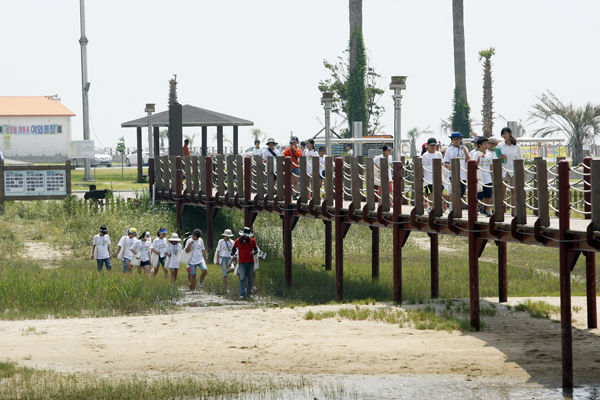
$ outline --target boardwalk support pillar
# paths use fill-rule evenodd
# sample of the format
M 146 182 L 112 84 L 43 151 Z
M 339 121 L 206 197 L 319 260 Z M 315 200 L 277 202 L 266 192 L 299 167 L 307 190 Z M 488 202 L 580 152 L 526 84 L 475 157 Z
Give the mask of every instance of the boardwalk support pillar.
M 562 361 L 562 383 L 563 389 L 573 389 L 573 368 L 571 306 L 571 269 L 568 260 L 570 251 L 567 232 L 570 228 L 570 202 L 569 163 L 565 160 L 561 160 L 558 167 L 559 181 L 559 229 L 560 279 L 561 319 L 561 339 Z
M 183 198 L 182 194 L 183 192 L 183 177 L 182 160 L 180 156 L 176 156 L 176 191 L 175 195 L 176 207 L 176 218 L 178 229 L 181 230 L 183 229 L 182 223 L 183 207 L 184 209 Z M 149 181 L 154 182 L 153 159 L 151 159 L 152 163 L 149 167 L 149 170 L 152 171 L 152 177 Z M 150 165 L 150 159 L 149 162 Z
M 479 291 L 479 270 L 478 263 L 479 253 L 482 244 L 477 238 L 477 234 L 475 230 L 477 218 L 477 207 L 478 203 L 477 196 L 477 162 L 474 160 L 468 160 L 467 165 L 468 199 L 468 211 L 469 265 L 470 308 L 470 312 L 471 326 L 478 331 L 480 330 L 480 314 Z
M 498 269 L 499 291 L 499 302 L 503 303 L 507 301 L 508 283 L 507 274 L 507 243 L 500 241 L 495 241 L 498 248 Z
M 284 272 L 286 285 L 289 289 L 292 285 L 292 231 L 293 227 L 292 206 L 292 165 L 290 157 L 286 157 L 284 161 L 284 213 L 283 217 L 284 261 Z M 250 157 L 246 159 L 250 161 Z
M 410 231 L 402 229 L 401 225 L 400 216 L 402 209 L 402 180 L 404 164 L 401 162 L 393 162 L 393 215 L 392 219 L 393 225 L 393 237 L 392 241 L 393 253 L 393 301 L 397 304 L 402 304 L 402 248 L 406 242 Z
M 586 252 L 586 279 L 587 309 L 588 329 L 594 329 L 598 328 L 597 319 L 597 307 L 596 298 L 597 294 L 596 287 L 596 275 L 595 252 Z
M 336 301 L 343 302 L 343 240 L 346 230 L 343 212 L 344 187 L 343 172 L 343 159 L 339 157 L 335 159 L 335 199 L 334 203 L 335 209 L 335 257 L 336 271 L 335 275 L 336 289 Z
M 431 298 L 435 299 L 439 298 L 439 239 L 438 234 L 434 233 L 429 233 L 428 235 L 430 238 L 430 253 L 431 275 Z
M 326 271 L 332 271 L 332 264 L 333 254 L 332 247 L 333 249 L 332 242 L 332 235 L 333 231 L 332 226 L 332 221 L 324 220 L 325 228 L 325 267 Z
M 379 247 L 380 236 L 379 227 L 374 226 L 370 226 L 371 231 L 372 235 L 372 280 L 379 280 L 380 253 L 380 245 Z

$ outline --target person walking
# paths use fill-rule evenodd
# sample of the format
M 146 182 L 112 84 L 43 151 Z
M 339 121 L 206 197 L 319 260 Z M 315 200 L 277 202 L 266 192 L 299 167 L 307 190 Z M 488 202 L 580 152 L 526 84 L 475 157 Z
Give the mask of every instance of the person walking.
M 254 268 L 254 255 L 258 253 L 257 244 L 249 227 L 244 227 L 242 231 L 239 232 L 239 238 L 234 243 L 232 253 L 233 257 L 239 249 L 238 259 L 239 261 L 238 268 L 240 279 L 240 299 L 244 298 L 252 295 Z M 246 291 L 246 279 L 247 281 L 247 290 Z
M 267 139 L 267 149 L 263 150 L 262 157 L 265 164 L 267 164 L 270 160 L 273 164 L 274 180 L 277 181 L 277 164 L 276 159 L 280 154 L 275 147 L 278 143 L 272 138 Z
M 297 201 L 298 185 L 298 177 L 300 173 L 299 166 L 299 159 L 302 155 L 302 151 L 298 147 L 298 138 L 295 136 L 293 136 L 290 141 L 290 145 L 286 148 L 283 155 L 292 159 L 292 177 L 293 195 L 293 199 Z
M 224 233 L 221 235 L 225 237 L 219 241 L 216 250 L 216 256 L 217 264 L 220 265 L 222 273 L 223 283 L 225 293 L 229 293 L 228 286 L 228 276 L 231 271 L 229 267 L 232 259 L 232 252 L 234 243 L 231 239 L 234 235 L 230 229 L 225 229 Z
M 260 140 L 256 139 L 254 142 L 255 147 L 253 149 L 253 156 L 262 156 L 263 152 L 263 151 L 260 147 Z
M 132 228 L 128 229 L 127 234 L 120 239 L 118 243 L 117 256 L 123 249 L 123 273 L 132 273 L 132 268 L 131 261 L 133 257 L 133 253 L 131 252 L 131 248 L 137 240 L 137 232 L 136 228 Z
M 343 155 L 348 156 L 353 156 L 353 151 L 352 144 L 350 143 L 346 143 L 344 146 L 345 150 L 343 154 Z
M 488 138 L 484 137 L 478 137 L 475 143 L 476 147 L 470 154 L 470 158 L 476 161 L 478 169 L 478 178 L 480 179 L 481 191 L 478 191 L 477 196 L 478 201 L 484 203 L 478 205 L 478 212 L 488 217 L 491 217 L 491 213 L 489 209 L 491 208 L 492 188 L 492 159 L 487 151 L 488 147 Z
M 313 176 L 313 157 L 319 157 L 319 153 L 315 150 L 314 143 L 314 139 L 308 139 L 306 142 L 306 148 L 303 153 L 306 158 L 306 168 L 308 177 L 307 182 L 307 186 L 309 194 L 312 187 L 312 179 L 316 178 Z
M 382 201 L 381 199 L 382 191 L 381 186 L 387 184 L 381 181 L 381 160 L 385 158 L 388 160 L 388 183 L 390 197 L 393 197 L 392 171 L 390 167 L 392 166 L 393 160 L 391 155 L 392 151 L 392 147 L 387 145 L 383 145 L 382 150 L 382 154 L 374 157 L 373 159 L 374 169 L 374 185 L 378 191 L 379 199 L 379 205 Z
M 512 136 L 512 132 L 510 128 L 506 127 L 501 130 L 501 136 L 504 141 L 496 147 L 500 149 L 502 154 L 497 158 L 503 160 L 504 166 L 503 164 L 502 178 L 505 183 L 511 185 L 511 194 L 510 203 L 514 208 L 515 204 L 515 194 L 514 161 L 523 159 L 521 148 L 517 143 L 517 139 Z M 506 185 L 503 185 L 503 199 L 506 199 Z M 510 213 L 514 218 L 515 214 L 514 210 Z M 519 190 L 524 190 L 524 188 L 520 188 Z
M 184 141 L 184 145 L 182 148 L 182 155 L 185 156 L 190 156 L 191 154 L 189 149 L 189 145 L 190 143 L 189 139 L 185 139 Z
M 195 229 L 192 234 L 192 238 L 187 241 L 185 252 L 187 253 L 192 252 L 192 256 L 188 265 L 190 269 L 190 279 L 192 294 L 197 294 L 196 287 L 197 269 L 201 269 L 201 274 L 198 286 L 200 288 L 204 288 L 203 283 L 208 271 L 206 261 L 208 259 L 203 240 L 201 239 L 202 231 L 199 229 Z
M 98 271 L 102 271 L 103 265 L 105 265 L 107 271 L 111 272 L 112 268 L 111 261 L 112 256 L 110 252 L 110 243 L 111 243 L 106 226 L 102 225 L 99 229 L 100 233 L 94 236 L 93 241 L 92 254 L 91 259 L 96 259 L 97 263 L 97 267 Z
M 173 233 L 169 239 L 169 242 L 165 250 L 165 252 L 169 258 L 169 262 L 168 267 L 171 275 L 171 281 L 174 285 L 176 282 L 179 269 L 179 261 L 182 251 L 181 240 L 177 233 Z
M 436 138 L 429 138 L 427 142 L 426 151 L 421 157 L 422 159 L 422 164 L 424 181 L 424 185 L 425 195 L 427 199 L 428 206 L 426 210 L 427 213 L 431 213 L 432 209 L 433 178 L 433 159 L 442 159 L 442 155 L 439 151 L 435 151 L 438 143 Z M 442 192 L 443 190 L 443 184 L 442 186 Z
M 140 263 L 138 266 L 138 273 L 141 273 L 142 267 L 147 275 L 150 273 L 150 231 L 144 231 L 141 236 L 139 240 L 135 242 L 131 249 L 132 253 L 138 258 L 140 259 Z
M 154 275 L 155 277 L 158 273 L 160 266 L 162 266 L 164 274 L 164 278 L 168 280 L 169 272 L 168 268 L 165 264 L 166 260 L 166 255 L 165 251 L 168 243 L 167 239 L 165 237 L 167 232 L 166 228 L 162 227 L 158 230 L 157 235 L 158 237 L 154 240 L 150 248 L 152 254 L 156 255 L 158 258 L 156 265 L 152 265 L 154 268 Z
M 460 183 L 460 191 L 461 195 L 457 203 L 460 207 L 460 202 L 465 195 L 467 178 L 466 163 L 470 158 L 469 157 L 468 149 L 462 143 L 462 136 L 460 132 L 453 132 L 450 136 L 451 142 L 451 146 L 447 149 L 444 160 L 445 167 L 450 169 L 449 176 L 449 181 L 454 184 Z M 458 177 L 455 177 L 454 183 L 452 181 L 451 160 L 457 157 L 460 161 L 460 173 Z M 450 204 L 448 209 L 451 213 L 453 200 L 458 200 L 452 198 L 452 193 L 449 191 Z

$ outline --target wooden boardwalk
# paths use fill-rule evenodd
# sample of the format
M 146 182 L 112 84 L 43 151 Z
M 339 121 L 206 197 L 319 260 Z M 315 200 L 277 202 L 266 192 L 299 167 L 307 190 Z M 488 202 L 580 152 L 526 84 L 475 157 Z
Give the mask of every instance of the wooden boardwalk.
M 291 158 L 277 157 L 274 162 L 263 163 L 263 159 L 230 155 L 211 157 L 162 157 L 150 160 L 149 174 L 150 190 L 157 200 L 176 203 L 178 223 L 185 206 L 200 206 L 206 208 L 207 222 L 207 247 L 212 248 L 214 241 L 212 222 L 216 210 L 226 208 L 244 211 L 245 225 L 251 227 L 258 213 L 270 213 L 282 216 L 286 284 L 292 286 L 292 232 L 299 218 L 322 219 L 325 226 L 325 252 L 326 268 L 330 270 L 335 259 L 336 298 L 343 301 L 343 239 L 352 223 L 371 227 L 372 273 L 374 279 L 379 277 L 379 228 L 390 228 L 393 232 L 393 300 L 402 303 L 402 249 L 411 231 L 420 231 L 429 234 L 431 246 L 431 298 L 439 298 L 439 279 L 438 234 L 444 234 L 468 237 L 471 326 L 480 329 L 478 260 L 488 242 L 493 241 L 498 249 L 499 302 L 507 301 L 507 266 L 506 243 L 511 242 L 558 248 L 560 253 L 561 330 L 562 336 L 563 387 L 573 387 L 571 306 L 571 271 L 580 255 L 586 256 L 588 328 L 597 328 L 595 254 L 600 248 L 600 160 L 586 159 L 583 165 L 572 167 L 564 159 L 551 168 L 546 168 L 546 160 L 539 158 L 527 169 L 522 160 L 515 161 L 513 188 L 502 180 L 503 168 L 500 160 L 494 160 L 492 174 L 493 210 L 512 210 L 494 213 L 490 218 L 479 213 L 477 166 L 473 159 L 467 163 L 466 195 L 462 200 L 460 184 L 452 185 L 450 202 L 444 198 L 442 186 L 449 183 L 443 178 L 445 171 L 460 177 L 461 171 L 458 160 L 453 160 L 450 170 L 445 170 L 440 160 L 433 160 L 432 182 L 425 181 L 420 157 L 389 164 L 387 159 L 382 159 L 378 168 L 370 158 L 326 158 L 322 165 L 317 158 L 300 157 L 299 174 L 293 175 Z M 433 189 L 431 199 L 424 199 L 424 187 L 430 183 Z M 514 188 L 514 196 L 508 203 L 505 194 Z M 323 180 L 309 171 L 322 171 Z M 443 212 L 444 205 L 452 206 L 452 212 Z M 335 256 L 331 245 L 335 236 Z

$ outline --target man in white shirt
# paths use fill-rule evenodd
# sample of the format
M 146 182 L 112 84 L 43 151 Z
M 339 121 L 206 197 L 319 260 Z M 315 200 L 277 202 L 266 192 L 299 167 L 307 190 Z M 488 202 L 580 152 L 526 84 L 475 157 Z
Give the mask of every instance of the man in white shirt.
M 385 182 L 381 182 L 381 160 L 385 157 L 388 161 L 388 181 L 390 196 L 392 196 L 393 189 L 392 180 L 392 172 L 391 167 L 393 163 L 393 160 L 391 155 L 392 151 L 392 147 L 387 145 L 383 145 L 382 150 L 383 154 L 373 157 L 374 169 L 374 185 L 377 187 L 379 196 L 379 202 L 381 205 L 381 185 L 385 185 Z
M 94 236 L 93 242 L 92 255 L 91 257 L 92 259 L 96 258 L 98 271 L 102 271 L 103 265 L 104 263 L 108 272 L 112 270 L 110 249 L 109 247 L 111 242 L 108 233 L 106 226 L 100 226 L 100 233 Z
M 450 137 L 452 143 L 447 150 L 445 156 L 444 161 L 446 168 L 451 168 L 451 160 L 455 158 L 460 159 L 460 165 L 461 169 L 458 181 L 460 182 L 461 194 L 461 199 L 463 198 L 466 190 L 467 173 L 466 170 L 466 162 L 470 159 L 467 148 L 462 143 L 462 136 L 460 132 L 453 132 Z M 452 183 L 452 173 L 450 170 L 449 178 Z M 451 202 L 453 201 L 451 192 L 449 196 Z M 452 211 L 452 202 L 448 210 Z
M 476 160 L 479 171 L 478 174 L 480 178 L 481 188 L 483 190 L 477 192 L 477 199 L 486 205 L 478 206 L 478 211 L 482 214 L 490 218 L 492 213 L 488 210 L 491 205 L 492 189 L 492 176 L 491 172 L 492 166 L 492 159 L 489 154 L 487 149 L 488 147 L 488 139 L 484 137 L 479 137 L 475 143 L 476 147 L 470 154 L 470 158 Z
M 438 143 L 435 138 L 429 138 L 427 142 L 427 150 L 422 156 L 422 166 L 423 170 L 425 195 L 428 200 L 427 214 L 432 211 L 431 203 L 432 199 L 433 185 L 433 159 L 442 159 L 442 154 L 436 150 Z M 442 188 L 443 191 L 443 185 Z
M 255 147 L 253 149 L 253 156 L 257 156 L 255 155 L 261 156 L 263 155 L 263 151 L 260 147 L 260 140 L 256 139 L 254 143 Z
M 273 164 L 273 171 L 275 176 L 275 180 L 277 180 L 277 165 L 276 158 L 280 155 L 275 147 L 278 143 L 272 138 L 267 139 L 267 149 L 264 150 L 262 154 L 263 161 L 266 163 L 268 162 L 270 157 Z

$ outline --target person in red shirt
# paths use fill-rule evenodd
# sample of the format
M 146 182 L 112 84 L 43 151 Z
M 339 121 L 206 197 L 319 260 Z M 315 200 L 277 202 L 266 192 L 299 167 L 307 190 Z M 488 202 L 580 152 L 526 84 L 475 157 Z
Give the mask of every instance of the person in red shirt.
M 190 143 L 189 139 L 185 139 L 183 149 L 182 147 L 182 152 L 183 156 L 190 156 L 189 143 Z
M 238 268 L 240 279 L 240 299 L 243 299 L 246 295 L 246 279 L 248 280 L 247 291 L 248 296 L 252 295 L 254 268 L 254 255 L 258 253 L 257 245 L 249 227 L 244 227 L 242 231 L 239 232 L 240 237 L 234 243 L 233 248 L 231 253 L 233 258 L 239 249 L 238 259 L 239 263 Z
M 285 149 L 284 153 L 284 157 L 291 157 L 292 161 L 292 183 L 294 191 L 293 199 L 296 200 L 298 191 L 298 177 L 300 173 L 299 164 L 299 159 L 302 155 L 302 151 L 298 147 L 298 137 L 293 136 L 290 141 L 290 146 Z

